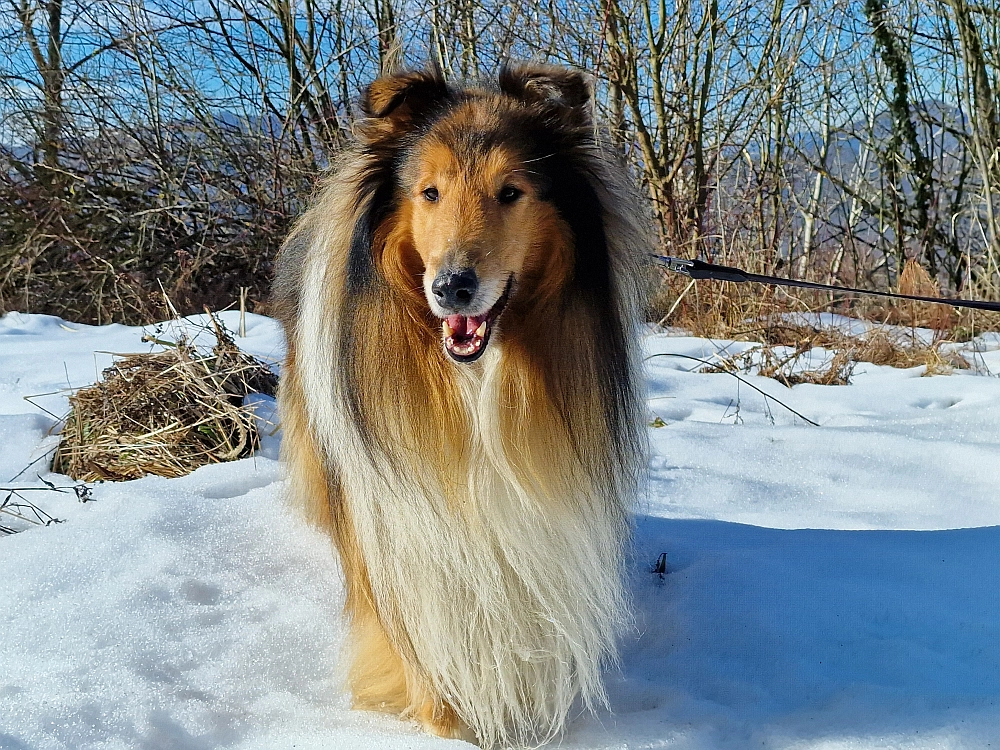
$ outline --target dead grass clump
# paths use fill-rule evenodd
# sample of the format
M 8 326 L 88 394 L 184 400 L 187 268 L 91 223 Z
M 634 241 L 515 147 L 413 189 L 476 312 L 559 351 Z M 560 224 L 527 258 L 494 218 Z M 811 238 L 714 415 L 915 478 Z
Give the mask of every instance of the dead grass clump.
M 831 349 L 843 348 L 851 343 L 854 339 L 836 328 L 821 328 L 804 324 L 778 322 L 767 325 L 761 332 L 763 343 L 775 346 L 780 346 L 802 348 L 804 352 L 816 347 Z
M 874 328 L 861 335 L 851 335 L 834 328 L 821 329 L 806 325 L 783 324 L 768 328 L 764 336 L 768 345 L 789 346 L 802 353 L 818 347 L 844 354 L 852 361 L 863 361 L 882 366 L 890 366 L 903 369 L 921 366 L 926 366 L 926 375 L 945 375 L 956 369 L 969 369 L 969 362 L 958 354 L 945 350 L 950 341 L 941 338 L 928 342 L 918 337 L 882 328 Z
M 823 385 L 845 385 L 849 383 L 857 362 L 869 362 L 873 364 L 900 368 L 925 367 L 925 375 L 948 375 L 955 369 L 969 369 L 970 365 L 959 353 L 945 351 L 945 339 L 929 343 L 882 329 L 874 329 L 860 336 L 852 336 L 836 329 L 821 329 L 805 325 L 781 324 L 768 327 L 762 332 L 765 344 L 724 359 L 717 365 L 706 368 L 705 372 L 752 372 L 776 380 L 789 387 L 803 383 Z M 820 367 L 803 367 L 803 357 L 817 347 L 833 353 Z
M 652 295 L 648 312 L 650 321 L 686 330 L 697 336 L 796 346 L 807 341 L 822 345 L 823 334 L 808 326 L 774 324 L 792 313 L 832 312 L 882 325 L 887 324 L 910 328 L 925 328 L 935 331 L 935 338 L 957 342 L 966 341 L 986 331 L 1000 330 L 1000 313 L 954 308 L 942 304 L 882 299 L 853 294 L 835 295 L 825 292 L 752 283 L 739 283 L 708 280 L 694 281 L 685 276 L 658 269 L 658 285 Z M 905 262 L 897 284 L 900 293 L 918 296 L 939 297 L 944 293 L 926 269 L 915 260 Z M 712 262 L 734 266 L 750 272 L 781 277 L 790 275 L 787 266 L 767 262 L 761 255 L 733 249 L 724 257 L 712 257 Z M 995 299 L 995 290 L 973 284 L 960 295 L 973 299 Z M 823 274 L 806 273 L 804 278 L 853 286 L 864 286 L 866 282 L 855 279 L 825 278 Z M 834 347 L 842 345 L 835 330 L 831 342 Z
M 784 291 L 770 286 L 706 280 L 696 281 L 680 274 L 661 271 L 659 284 L 651 298 L 649 314 L 652 321 L 684 329 L 697 336 L 713 338 L 740 338 L 739 333 L 747 328 L 749 322 L 763 320 L 793 309 L 803 311 L 799 306 L 789 306 Z M 740 263 L 740 259 L 728 262 L 724 259 L 712 261 L 736 266 L 759 273 L 771 273 L 774 269 L 761 267 L 759 263 Z
M 754 372 L 758 375 L 776 380 L 787 387 L 806 383 L 818 385 L 848 385 L 856 363 L 848 350 L 835 351 L 831 357 L 818 368 L 806 368 L 801 365 L 802 357 L 814 347 L 801 343 L 797 346 L 785 348 L 781 351 L 773 346 L 763 346 L 750 349 L 740 354 L 724 358 L 719 364 L 704 368 L 702 372 Z
M 885 322 L 897 325 L 932 329 L 936 331 L 947 331 L 955 327 L 959 321 L 959 316 L 955 309 L 941 304 L 899 300 L 886 310 Z M 933 281 L 928 271 L 914 259 L 909 259 L 905 263 L 898 281 L 898 293 L 907 295 L 931 297 L 941 297 L 942 293 L 940 286 Z
M 793 372 L 778 379 L 789 387 L 804 383 L 816 385 L 849 385 L 856 364 L 848 352 L 843 350 L 834 353 L 828 364 L 823 368 Z
M 185 339 L 169 344 L 164 352 L 127 355 L 103 372 L 102 379 L 94 385 L 80 390 L 70 398 L 71 410 L 65 421 L 61 441 L 54 455 L 53 470 L 81 481 L 128 480 L 152 474 L 168 477 L 182 476 L 205 464 L 233 460 L 250 454 L 260 443 L 252 410 L 243 406 L 243 398 L 252 391 L 273 395 L 278 380 L 265 365 L 240 351 L 227 333 L 216 323 L 217 344 L 210 353 L 201 352 Z
M 878 365 L 906 368 L 926 366 L 925 375 L 948 375 L 955 369 L 969 369 L 969 363 L 960 355 L 943 351 L 941 346 L 947 342 L 939 340 L 929 344 L 919 341 L 908 341 L 902 342 L 883 330 L 875 330 L 855 340 L 853 355 L 856 359 Z
M 847 385 L 850 381 L 856 362 L 847 350 L 841 350 L 835 352 L 825 365 L 814 369 L 790 370 L 785 373 L 784 368 L 787 363 L 776 362 L 767 364 L 761 368 L 760 374 L 777 380 L 788 387 L 800 384 L 829 385 Z M 801 352 L 795 356 L 801 356 Z

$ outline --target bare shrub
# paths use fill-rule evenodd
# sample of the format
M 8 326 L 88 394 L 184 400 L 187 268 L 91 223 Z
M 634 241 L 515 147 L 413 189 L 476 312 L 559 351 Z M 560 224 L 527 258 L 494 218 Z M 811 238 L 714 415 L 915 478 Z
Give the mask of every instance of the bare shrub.
M 1000 118 L 997 106 L 1000 17 L 988 5 L 960 0 L 850 3 L 842 0 L 762 5 L 749 0 L 704 3 L 615 0 L 561 3 L 441 1 L 424 6 L 390 0 L 317 3 L 167 0 L 153 4 L 139 1 L 20 0 L 0 10 L 0 308 L 55 313 L 79 320 L 143 322 L 157 316 L 161 284 L 185 312 L 228 306 L 247 288 L 252 305 L 264 303 L 274 251 L 313 188 L 315 176 L 335 159 L 354 126 L 353 98 L 364 83 L 395 64 L 423 65 L 431 58 L 451 77 L 491 76 L 502 58 L 528 58 L 580 66 L 595 73 L 596 100 L 611 138 L 645 187 L 664 253 L 742 266 L 748 270 L 873 289 L 932 288 L 951 295 L 1000 300 Z M 776 313 L 823 309 L 945 331 L 953 338 L 996 327 L 1000 316 L 944 313 L 920 306 L 898 307 L 844 297 L 668 278 L 650 305 L 650 317 L 706 334 L 733 335 Z

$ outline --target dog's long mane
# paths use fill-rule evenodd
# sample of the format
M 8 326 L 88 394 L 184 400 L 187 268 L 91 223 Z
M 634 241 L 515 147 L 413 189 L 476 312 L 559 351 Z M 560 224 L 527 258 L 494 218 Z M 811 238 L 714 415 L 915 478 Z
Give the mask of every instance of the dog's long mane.
M 598 669 L 614 657 L 613 635 L 627 618 L 621 578 L 629 505 L 644 454 L 634 343 L 640 299 L 638 258 L 648 244 L 623 167 L 599 144 L 590 114 L 590 92 L 578 90 L 579 77 L 551 83 L 557 69 L 511 67 L 501 72 L 498 88 L 454 88 L 435 73 L 414 72 L 393 90 L 369 89 L 361 103 L 369 118 L 359 126 L 359 144 L 343 156 L 317 200 L 295 228 L 280 257 L 274 299 L 288 335 L 289 356 L 282 397 L 305 414 L 286 448 L 294 468 L 296 451 L 315 451 L 332 489 L 314 503 L 308 479 L 292 477 L 311 517 L 339 535 L 342 559 L 352 547 L 368 588 L 354 595 L 372 597 L 387 633 L 414 670 L 449 699 L 484 744 L 533 741 L 557 733 L 577 692 L 589 706 L 604 699 Z M 438 321 L 424 300 L 402 187 L 407 154 L 434 123 L 469 102 L 502 110 L 496 130 L 478 137 L 516 145 L 560 219 L 538 243 L 546 259 L 537 271 L 519 280 L 501 323 L 501 339 L 473 366 L 455 365 L 443 355 Z

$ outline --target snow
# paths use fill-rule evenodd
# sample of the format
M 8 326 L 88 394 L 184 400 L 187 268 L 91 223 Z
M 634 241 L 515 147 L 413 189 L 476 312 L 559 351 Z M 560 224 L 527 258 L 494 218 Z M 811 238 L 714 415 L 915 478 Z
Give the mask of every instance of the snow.
M 651 458 L 648 485 L 639 502 L 631 570 L 636 625 L 622 643 L 622 666 L 608 675 L 612 711 L 576 717 L 560 746 L 567 748 L 675 748 L 682 750 L 921 748 L 981 748 L 1000 745 L 1000 378 L 1000 336 L 983 336 L 963 348 L 978 369 L 922 378 L 923 370 L 858 365 L 851 386 L 785 386 L 744 374 L 766 397 L 727 374 L 701 374 L 699 363 L 675 355 L 710 359 L 750 346 L 661 333 L 645 337 L 646 363 L 650 416 Z M 425 736 L 411 722 L 350 709 L 337 666 L 342 634 L 342 582 L 330 544 L 284 506 L 275 435 L 254 458 L 200 469 L 187 477 L 94 485 L 92 502 L 80 503 L 73 493 L 34 493 L 30 498 L 64 522 L 0 538 L 0 749 L 401 748 L 456 748 L 469 746 Z M 43 472 L 54 419 L 66 410 L 67 388 L 91 383 L 117 353 L 149 350 L 141 329 L 121 326 L 87 327 L 45 316 L 10 314 L 0 320 L 0 485 L 42 486 L 36 474 L 62 487 L 70 480 Z M 283 340 L 273 320 L 249 315 L 242 348 L 273 361 L 280 359 Z M 667 575 L 648 572 L 661 551 L 667 553 Z M 235 331 L 239 315 L 225 312 L 226 326 Z M 176 326 L 163 326 L 158 336 L 176 336 Z M 820 424 L 811 426 L 781 404 Z

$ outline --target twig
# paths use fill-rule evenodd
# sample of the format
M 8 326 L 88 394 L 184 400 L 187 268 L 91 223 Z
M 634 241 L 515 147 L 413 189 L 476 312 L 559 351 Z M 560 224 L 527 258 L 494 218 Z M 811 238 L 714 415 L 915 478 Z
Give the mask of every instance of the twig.
M 658 322 L 656 326 L 661 326 L 669 319 L 686 295 L 695 284 L 696 280 L 692 279 L 681 293 L 667 312 Z
M 31 467 L 43 459 L 51 455 L 56 450 L 57 446 L 53 446 L 53 447 L 29 463 L 19 472 L 8 480 L 9 481 L 13 482 L 26 472 Z M 4 488 L 0 488 L 1 492 Z
M 37 394 L 29 396 L 23 396 L 23 399 L 37 408 L 50 416 L 57 421 L 62 421 L 63 418 L 46 409 L 33 401 L 31 400 L 41 396 L 56 395 L 62 392 L 51 392 L 53 393 Z
M 762 395 L 767 399 L 771 399 L 784 408 L 796 416 L 813 426 L 820 427 L 818 423 L 806 417 L 778 399 L 736 374 L 728 370 L 721 371 L 730 375 Z M 698 362 L 706 366 L 716 366 L 709 361 L 688 355 L 673 353 L 658 353 L 645 357 L 643 361 L 647 361 L 653 358 L 661 356 L 667 356 L 687 359 Z
M 242 339 L 246 337 L 246 322 L 245 318 L 246 314 L 246 302 L 248 290 L 248 287 L 240 287 L 240 297 L 239 310 L 240 314 L 239 335 Z

